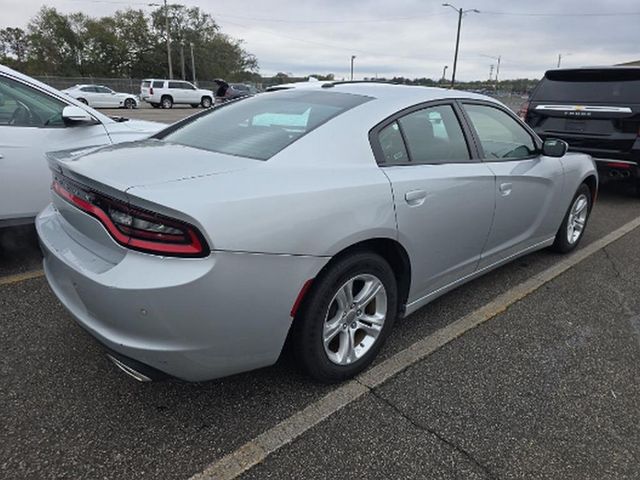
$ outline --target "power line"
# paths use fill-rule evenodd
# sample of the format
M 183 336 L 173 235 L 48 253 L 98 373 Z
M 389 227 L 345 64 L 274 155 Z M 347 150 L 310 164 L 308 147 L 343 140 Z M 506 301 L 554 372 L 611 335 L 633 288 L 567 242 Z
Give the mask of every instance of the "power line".
M 640 15 L 640 11 L 634 12 L 613 12 L 569 13 L 562 13 L 526 12 L 504 12 L 482 10 L 478 13 L 491 15 L 512 16 L 521 16 L 554 17 L 604 17 L 627 16 L 636 16 Z

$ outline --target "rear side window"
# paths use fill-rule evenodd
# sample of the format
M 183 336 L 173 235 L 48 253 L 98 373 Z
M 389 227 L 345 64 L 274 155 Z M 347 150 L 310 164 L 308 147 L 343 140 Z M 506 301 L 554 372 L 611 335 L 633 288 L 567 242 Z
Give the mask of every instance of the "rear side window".
M 184 85 L 180 82 L 170 82 L 172 81 L 168 82 L 168 88 L 173 89 L 184 89 Z
M 626 69 L 620 70 L 613 69 L 609 70 L 585 70 L 551 71 L 547 73 L 535 91 L 533 97 L 534 101 L 594 103 L 627 104 L 640 103 L 640 69 L 634 70 Z
M 492 160 L 499 159 L 512 160 L 530 157 L 536 153 L 536 148 L 533 139 L 523 126 L 518 123 L 514 118 L 497 108 L 485 105 L 465 104 L 464 107 L 479 138 L 482 147 L 484 159 Z
M 387 126 L 380 131 L 378 138 L 384 157 L 384 165 L 392 165 L 405 164 L 409 161 L 408 156 L 402 135 L 399 126 L 397 122 L 394 122 Z
M 151 82 L 149 81 L 143 81 L 141 85 L 143 88 L 147 88 L 150 87 Z
M 153 88 L 161 89 L 164 88 L 164 81 L 154 81 L 152 87 L 153 85 Z
M 399 124 L 405 139 L 410 161 L 414 163 L 442 163 L 470 161 L 471 157 L 467 145 L 462 129 L 451 105 L 442 105 L 423 109 L 411 113 L 399 119 Z
M 83 92 L 96 92 L 96 88 L 92 86 L 88 86 L 86 87 L 82 87 L 80 90 Z
M 269 95 L 255 97 L 215 109 L 211 113 L 197 118 L 174 131 L 160 137 L 166 141 L 211 151 L 262 160 L 266 160 L 322 124 L 346 111 L 372 99 L 371 97 L 335 92 L 293 90 Z

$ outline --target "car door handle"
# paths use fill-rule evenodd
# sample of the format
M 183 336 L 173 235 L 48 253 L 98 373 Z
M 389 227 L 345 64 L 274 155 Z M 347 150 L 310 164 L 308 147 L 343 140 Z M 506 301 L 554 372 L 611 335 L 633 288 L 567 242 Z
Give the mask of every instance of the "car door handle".
M 425 200 L 427 195 L 426 191 L 422 190 L 413 190 L 405 193 L 405 200 L 408 205 L 413 206 L 418 206 L 423 204 Z
M 499 190 L 502 196 L 507 196 L 511 193 L 512 189 L 512 183 L 501 183 L 499 187 Z

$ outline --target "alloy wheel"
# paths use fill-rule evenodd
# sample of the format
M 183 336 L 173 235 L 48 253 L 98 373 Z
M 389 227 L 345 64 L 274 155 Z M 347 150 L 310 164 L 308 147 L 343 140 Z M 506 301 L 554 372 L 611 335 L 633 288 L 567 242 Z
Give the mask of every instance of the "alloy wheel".
M 580 194 L 575 200 L 569 213 L 569 217 L 567 223 L 567 241 L 571 244 L 576 243 L 583 233 L 588 214 L 588 200 L 586 195 Z
M 334 295 L 330 303 L 325 319 L 322 338 L 325 352 L 330 361 L 339 365 L 349 365 L 356 361 L 366 354 L 376 342 L 383 328 L 387 312 L 387 293 L 382 282 L 376 276 L 369 274 L 359 274 L 342 285 Z

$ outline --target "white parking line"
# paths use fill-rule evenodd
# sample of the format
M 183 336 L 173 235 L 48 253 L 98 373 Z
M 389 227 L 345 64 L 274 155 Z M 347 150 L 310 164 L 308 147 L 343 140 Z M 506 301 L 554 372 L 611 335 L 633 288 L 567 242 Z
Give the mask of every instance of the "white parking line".
M 537 290 L 566 271 L 625 235 L 640 226 L 640 216 L 609 234 L 585 247 L 551 267 L 510 289 L 487 304 L 417 342 L 370 369 L 354 379 L 340 386 L 322 398 L 309 405 L 210 465 L 203 471 L 193 476 L 189 480 L 231 480 L 265 460 L 269 455 L 291 442 L 322 421 L 351 403 L 366 393 L 470 330 L 502 313 L 509 307 Z
M 21 282 L 27 280 L 44 276 L 43 270 L 36 270 L 7 276 L 3 277 L 0 277 L 0 286 L 5 285 Z

